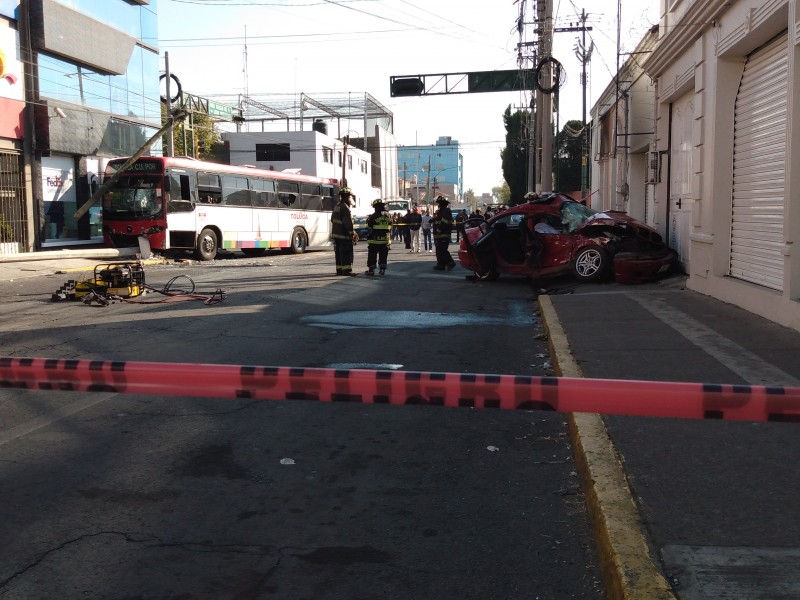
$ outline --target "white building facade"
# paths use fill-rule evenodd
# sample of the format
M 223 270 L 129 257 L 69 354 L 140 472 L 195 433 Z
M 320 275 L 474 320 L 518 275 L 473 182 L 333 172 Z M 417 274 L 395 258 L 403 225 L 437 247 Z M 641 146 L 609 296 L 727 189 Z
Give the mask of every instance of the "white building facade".
M 646 222 L 664 234 L 666 229 L 653 210 L 652 173 L 648 171 L 651 144 L 655 133 L 655 113 L 654 109 L 655 87 L 652 80 L 641 67 L 641 57 L 651 51 L 658 39 L 658 29 L 654 27 L 638 45 L 634 52 L 623 64 L 617 77 L 609 83 L 591 110 L 592 132 L 592 175 L 588 205 L 597 210 L 618 210 L 626 212 L 636 219 Z
M 687 275 L 689 288 L 734 304 L 800 331 L 800 258 L 793 242 L 800 236 L 800 171 L 791 167 L 800 157 L 800 112 L 800 0 L 661 0 L 660 39 L 642 67 L 655 83 L 655 132 L 649 152 L 655 164 L 651 221 L 665 225 L 669 244 L 678 251 Z
M 223 133 L 222 138 L 229 153 L 230 165 L 247 165 L 279 171 L 294 170 L 306 175 L 333 178 L 339 180 L 346 179 L 347 185 L 356 196 L 356 206 L 352 209 L 354 215 L 366 215 L 372 212 L 371 204 L 374 199 L 388 197 L 396 193 L 396 173 L 391 168 L 396 162 L 391 151 L 384 148 L 383 152 L 388 154 L 389 173 L 374 164 L 372 155 L 350 144 L 346 148 L 342 141 L 318 131 L 231 132 Z M 385 192 L 381 186 L 372 185 L 376 181 L 380 183 L 386 182 L 388 188 Z

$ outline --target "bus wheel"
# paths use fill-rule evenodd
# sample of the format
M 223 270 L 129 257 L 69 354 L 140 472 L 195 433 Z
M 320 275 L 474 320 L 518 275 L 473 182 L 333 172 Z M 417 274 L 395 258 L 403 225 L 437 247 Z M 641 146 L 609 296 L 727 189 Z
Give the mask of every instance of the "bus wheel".
M 291 245 L 288 251 L 294 254 L 302 254 L 307 249 L 308 241 L 305 231 L 301 228 L 298 227 L 293 230 L 291 240 Z
M 218 242 L 217 237 L 213 230 L 209 229 L 203 229 L 198 238 L 197 245 L 195 252 L 196 256 L 201 260 L 205 261 L 209 261 L 214 259 L 217 253 L 218 247 Z

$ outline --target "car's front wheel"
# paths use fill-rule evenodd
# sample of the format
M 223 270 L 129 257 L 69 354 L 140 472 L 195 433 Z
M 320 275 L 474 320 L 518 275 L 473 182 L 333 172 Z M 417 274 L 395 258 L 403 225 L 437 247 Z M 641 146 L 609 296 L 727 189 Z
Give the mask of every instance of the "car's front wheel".
M 573 274 L 580 282 L 594 282 L 598 281 L 604 277 L 608 269 L 609 261 L 608 255 L 600 248 L 590 246 L 580 249 L 577 254 L 573 266 Z

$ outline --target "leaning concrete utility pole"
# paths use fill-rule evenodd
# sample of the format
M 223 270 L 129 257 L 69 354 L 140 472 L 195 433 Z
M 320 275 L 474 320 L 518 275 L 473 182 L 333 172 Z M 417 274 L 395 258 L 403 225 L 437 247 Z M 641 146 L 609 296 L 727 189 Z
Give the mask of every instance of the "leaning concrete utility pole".
M 188 113 L 184 111 L 178 113 L 167 117 L 167 123 L 162 126 L 159 130 L 109 177 L 103 182 L 86 202 L 78 208 L 74 215 L 74 219 L 77 221 L 87 213 L 90 207 L 96 203 L 98 199 L 102 198 L 105 194 L 130 166 L 134 164 L 137 160 L 147 153 L 154 143 L 172 128 L 176 124 L 181 122 L 187 117 Z

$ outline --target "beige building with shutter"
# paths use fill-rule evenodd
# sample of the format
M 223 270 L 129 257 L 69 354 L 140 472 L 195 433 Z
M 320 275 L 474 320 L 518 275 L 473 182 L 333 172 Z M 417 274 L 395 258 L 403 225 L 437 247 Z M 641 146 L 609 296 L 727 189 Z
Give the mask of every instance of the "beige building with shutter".
M 658 174 L 652 187 L 652 214 L 648 215 L 679 253 L 690 288 L 739 306 L 800 331 L 800 256 L 793 246 L 800 233 L 800 169 L 791 168 L 800 156 L 800 110 L 800 0 L 662 0 L 658 43 L 642 66 L 655 85 L 655 129 L 649 155 Z

